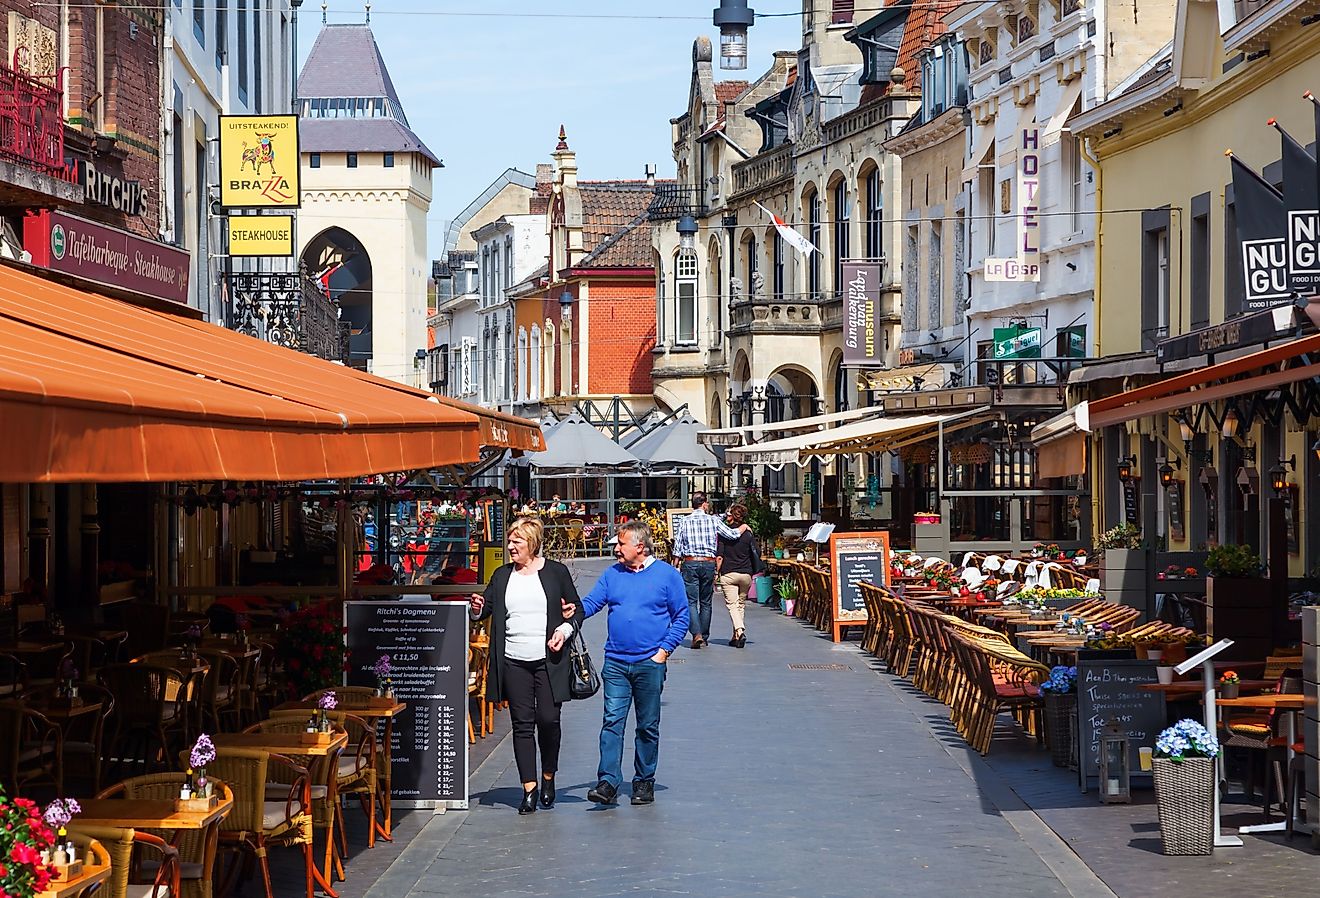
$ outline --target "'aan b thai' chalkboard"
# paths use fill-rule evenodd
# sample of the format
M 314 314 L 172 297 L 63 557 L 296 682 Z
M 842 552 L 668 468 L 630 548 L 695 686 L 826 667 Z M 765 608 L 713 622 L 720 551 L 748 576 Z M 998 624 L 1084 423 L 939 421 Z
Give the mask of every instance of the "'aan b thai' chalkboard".
M 1129 738 L 1129 769 L 1134 783 L 1141 776 L 1149 778 L 1150 774 L 1141 772 L 1139 748 L 1153 746 L 1158 735 L 1166 725 L 1165 697 L 1162 692 L 1141 689 L 1141 685 L 1158 682 L 1155 661 L 1128 659 L 1082 659 L 1077 664 L 1079 767 L 1079 778 L 1083 788 L 1089 788 L 1090 779 L 1099 777 L 1098 757 L 1100 736 L 1109 722 L 1117 721 Z

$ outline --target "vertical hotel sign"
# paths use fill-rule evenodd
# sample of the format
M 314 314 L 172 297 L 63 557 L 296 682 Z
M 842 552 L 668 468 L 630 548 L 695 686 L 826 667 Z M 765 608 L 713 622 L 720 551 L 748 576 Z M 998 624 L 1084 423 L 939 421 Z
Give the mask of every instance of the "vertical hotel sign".
M 854 262 L 844 261 L 842 268 L 844 287 L 843 332 L 843 366 L 848 367 L 864 367 L 877 366 L 883 363 L 877 323 L 880 299 L 881 264 L 874 262 Z
M 258 116 L 226 115 L 220 117 L 219 150 L 220 204 L 226 208 L 296 208 L 300 207 L 298 119 L 297 115 L 272 115 Z
M 1041 234 L 1040 203 L 1041 167 L 1039 126 L 1035 123 L 1023 125 L 1020 131 L 1017 165 L 1015 205 L 1015 215 L 1018 221 L 1017 254 L 1014 258 L 985 258 L 985 276 L 986 282 L 1038 282 L 1040 278 Z

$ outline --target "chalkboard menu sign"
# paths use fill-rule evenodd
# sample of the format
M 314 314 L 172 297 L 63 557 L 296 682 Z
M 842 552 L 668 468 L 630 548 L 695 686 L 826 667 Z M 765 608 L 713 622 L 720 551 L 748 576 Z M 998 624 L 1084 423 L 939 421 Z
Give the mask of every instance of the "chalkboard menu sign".
M 372 667 L 382 655 L 390 655 L 395 694 L 409 708 L 394 720 L 391 748 L 392 758 L 391 795 L 395 807 L 467 809 L 468 765 L 466 729 L 467 699 L 468 603 L 420 599 L 412 601 L 352 601 L 345 603 L 346 651 L 347 666 L 346 685 L 376 686 Z
M 1141 684 L 1157 683 L 1156 662 L 1132 659 L 1083 659 L 1078 660 L 1078 724 L 1080 758 L 1079 777 L 1084 788 L 1089 788 L 1089 781 L 1099 776 L 1098 757 L 1100 736 L 1109 722 L 1116 721 L 1129 737 L 1129 768 L 1134 782 L 1151 774 L 1141 772 L 1139 752 L 1140 747 L 1153 747 L 1156 738 L 1166 725 L 1165 698 L 1163 692 L 1140 689 Z
M 1174 479 L 1167 488 L 1166 501 L 1169 533 L 1172 540 L 1181 541 L 1185 539 L 1185 528 L 1183 514 L 1183 497 L 1182 482 Z
M 1127 523 L 1140 525 L 1139 478 L 1134 476 L 1123 482 L 1122 484 L 1124 511 L 1124 518 Z
M 432 525 L 430 539 L 427 549 L 427 559 L 423 569 L 427 574 L 439 574 L 451 567 L 467 567 L 471 562 L 469 551 L 469 527 L 467 519 L 439 519 Z
M 865 603 L 861 595 L 860 583 L 868 583 L 887 586 L 890 560 L 889 535 L 887 531 L 851 533 L 833 533 L 830 538 L 830 554 L 832 566 L 834 593 L 834 620 L 864 620 L 868 617 Z

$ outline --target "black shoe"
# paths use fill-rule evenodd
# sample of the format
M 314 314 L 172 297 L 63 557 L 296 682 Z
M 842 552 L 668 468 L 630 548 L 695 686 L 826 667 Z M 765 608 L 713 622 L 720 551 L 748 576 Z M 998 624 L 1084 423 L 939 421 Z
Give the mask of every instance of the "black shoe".
M 533 789 L 525 791 L 523 799 L 519 807 L 519 814 L 524 815 L 534 813 L 537 809 L 537 802 L 538 790 L 534 788 Z
M 691 648 L 694 649 L 700 649 L 705 645 L 705 640 L 699 636 L 692 637 Z
M 588 791 L 587 796 L 588 800 L 603 805 L 616 805 L 617 789 L 607 781 L 601 780 L 596 786 Z
M 730 645 L 735 647 L 742 648 L 746 646 L 746 637 L 745 630 L 740 629 L 735 632 L 734 636 L 730 641 Z
M 632 786 L 631 804 L 636 805 L 650 804 L 654 802 L 654 781 L 635 781 Z
M 541 807 L 548 809 L 553 807 L 556 799 L 556 788 L 553 776 L 548 779 L 542 778 L 540 785 L 540 801 Z

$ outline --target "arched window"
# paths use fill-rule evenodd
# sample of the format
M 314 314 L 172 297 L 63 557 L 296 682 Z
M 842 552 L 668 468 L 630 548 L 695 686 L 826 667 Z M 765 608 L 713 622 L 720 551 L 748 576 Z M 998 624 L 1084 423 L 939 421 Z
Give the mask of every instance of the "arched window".
M 697 297 L 698 258 L 694 249 L 681 250 L 676 257 L 675 271 L 676 325 L 675 342 L 680 345 L 694 345 L 697 341 L 698 304 Z
M 556 395 L 555 373 L 556 369 L 556 347 L 554 326 L 552 320 L 547 318 L 544 325 L 543 338 L 544 371 L 542 376 L 543 394 L 547 396 Z
M 803 204 L 808 227 L 807 237 L 818 250 L 821 242 L 821 205 L 819 195 L 813 188 L 806 196 Z M 821 253 L 817 251 L 810 254 L 807 263 L 807 292 L 810 298 L 819 299 L 821 295 Z
M 713 333 L 713 347 L 717 347 L 721 344 L 723 329 L 723 309 L 725 302 L 724 289 L 723 261 L 718 237 L 713 237 L 708 245 L 707 260 L 707 287 L 704 294 L 707 298 Z
M 527 330 L 519 326 L 517 338 L 517 384 L 514 393 L 515 397 L 524 400 L 528 399 L 528 391 L 529 361 L 528 357 L 529 347 Z
M 659 346 L 667 346 L 666 283 L 666 274 L 662 258 L 656 253 L 654 261 L 657 281 L 656 292 L 656 341 Z
M 536 402 L 540 400 L 541 390 L 542 355 L 541 334 L 541 329 L 539 325 L 534 325 L 531 331 L 528 365 L 529 373 L 529 381 L 524 391 L 524 400 L 531 402 Z
M 831 213 L 833 218 L 833 288 L 836 294 L 841 293 L 843 281 L 843 264 L 845 259 L 850 257 L 850 234 L 851 200 L 845 179 L 841 178 L 834 184 Z
M 883 208 L 882 183 L 879 168 L 872 168 L 863 180 L 863 190 L 865 197 L 866 211 L 864 241 L 865 256 L 871 260 L 878 260 L 884 256 L 883 239 Z

